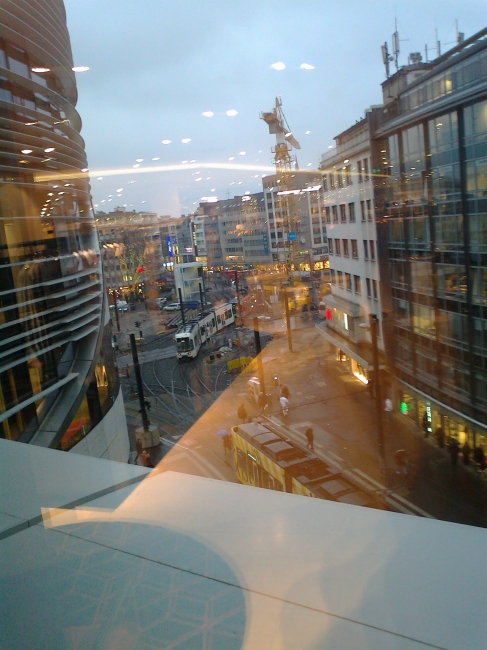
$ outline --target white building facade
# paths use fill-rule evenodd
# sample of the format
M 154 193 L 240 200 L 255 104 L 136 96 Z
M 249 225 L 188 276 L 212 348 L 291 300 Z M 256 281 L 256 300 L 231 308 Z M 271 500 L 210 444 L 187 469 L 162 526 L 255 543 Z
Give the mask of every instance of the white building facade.
M 331 292 L 323 298 L 326 308 L 321 313 L 326 317 L 318 326 L 319 331 L 336 349 L 337 359 L 348 364 L 351 372 L 366 384 L 372 367 L 370 331 L 358 325 L 369 325 L 369 314 L 375 314 L 379 320 L 379 330 L 378 345 L 380 350 L 384 350 L 382 334 L 377 240 L 374 209 L 369 123 L 367 113 L 365 118 L 335 138 L 336 149 L 329 153 L 323 154 L 320 166 L 323 173 L 323 208 L 326 225 L 330 270 Z

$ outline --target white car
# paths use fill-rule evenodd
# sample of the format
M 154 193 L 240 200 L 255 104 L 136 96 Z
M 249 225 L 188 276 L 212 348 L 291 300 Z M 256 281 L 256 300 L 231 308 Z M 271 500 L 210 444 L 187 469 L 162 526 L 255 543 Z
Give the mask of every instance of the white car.
M 173 311 L 180 310 L 180 304 L 178 303 L 170 303 L 166 305 L 163 308 L 164 311 Z

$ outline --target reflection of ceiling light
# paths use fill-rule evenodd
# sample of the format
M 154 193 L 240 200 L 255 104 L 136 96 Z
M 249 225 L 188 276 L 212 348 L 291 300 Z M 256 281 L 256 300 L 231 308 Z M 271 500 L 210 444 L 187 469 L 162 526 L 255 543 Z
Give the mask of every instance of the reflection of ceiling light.
M 344 164 L 349 163 L 349 159 L 345 159 L 344 162 Z
M 85 168 L 81 169 L 81 172 L 87 172 L 89 171 L 88 168 Z
M 54 190 L 55 189 L 59 187 L 58 185 L 53 185 Z
M 26 126 L 30 126 L 33 125 L 38 124 L 37 120 L 36 122 L 33 122 L 25 123 Z
M 312 164 L 310 161 L 307 165 L 308 167 L 312 165 Z
M 99 181 L 103 179 L 103 177 L 97 177 L 98 182 Z
M 45 153 L 49 153 L 55 150 L 55 148 L 54 147 L 50 147 L 45 149 L 44 150 Z
M 306 63 L 302 63 L 300 66 L 301 69 L 310 70 L 315 69 L 315 67 L 311 65 Z
M 140 164 L 137 164 L 133 165 L 133 168 L 139 168 L 140 166 Z
M 45 67 L 34 67 L 30 69 L 32 70 L 30 71 L 37 73 L 42 73 L 49 72 L 50 70 L 49 68 Z
M 309 130 L 304 133 L 307 135 L 311 133 Z
M 244 156 L 242 155 L 246 155 L 246 152 L 245 151 L 241 151 L 240 153 L 239 151 L 239 155 Z
M 282 62 L 277 62 L 272 64 L 271 65 L 270 67 L 276 70 L 280 70 L 278 71 L 285 69 L 286 65 Z
M 156 157 L 152 158 L 153 161 L 157 161 L 160 160 L 160 157 Z
M 227 116 L 236 116 L 238 113 L 238 111 L 231 109 L 232 110 L 227 110 L 226 113 Z
M 189 143 L 191 140 L 191 138 L 185 138 L 180 141 L 184 144 L 185 144 Z
M 332 149 L 333 147 L 333 145 L 329 145 L 328 148 L 328 149 Z
M 136 162 L 139 163 L 143 162 L 143 159 L 136 159 Z
M 211 111 L 206 111 L 201 114 L 201 115 L 206 117 L 209 118 L 214 116 L 214 113 Z
M 171 140 L 163 140 L 162 143 L 163 145 L 167 145 L 171 143 Z
M 188 162 L 188 160 L 184 160 L 183 159 L 182 164 L 187 164 Z
M 194 160 L 190 160 L 190 163 L 194 163 L 197 161 L 193 159 Z
M 20 160 L 19 162 L 22 164 L 28 164 L 28 161 L 26 160 Z
M 28 154 L 32 153 L 32 150 L 28 149 L 24 149 L 20 151 L 24 154 Z
M 76 66 L 71 69 L 75 72 L 84 72 L 89 70 L 89 67 L 87 66 Z
M 229 158 L 229 161 L 235 160 L 234 159 L 233 155 L 232 157 Z
M 123 190 L 123 188 L 119 188 L 115 191 L 118 192 L 122 192 Z

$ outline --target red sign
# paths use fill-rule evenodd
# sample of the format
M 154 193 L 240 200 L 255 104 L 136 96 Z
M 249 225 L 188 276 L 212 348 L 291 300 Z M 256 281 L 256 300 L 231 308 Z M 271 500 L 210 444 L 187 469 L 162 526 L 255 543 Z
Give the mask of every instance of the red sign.
M 332 319 L 332 312 L 330 308 L 327 308 L 325 311 L 325 316 L 326 320 L 331 321 Z

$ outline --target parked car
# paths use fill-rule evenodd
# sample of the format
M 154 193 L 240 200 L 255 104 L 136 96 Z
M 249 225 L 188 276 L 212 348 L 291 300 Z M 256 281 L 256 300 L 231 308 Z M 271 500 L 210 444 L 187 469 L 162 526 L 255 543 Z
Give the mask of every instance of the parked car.
M 117 301 L 117 305 L 118 311 L 128 311 L 129 308 L 128 305 L 127 301 L 123 300 L 119 301 Z
M 158 306 L 162 309 L 165 304 L 166 304 L 167 300 L 168 299 L 164 297 L 160 297 L 158 298 L 157 298 L 155 302 L 156 302 Z
M 164 311 L 175 311 L 180 310 L 180 304 L 178 303 L 168 303 L 170 304 L 166 304 L 163 308 Z

